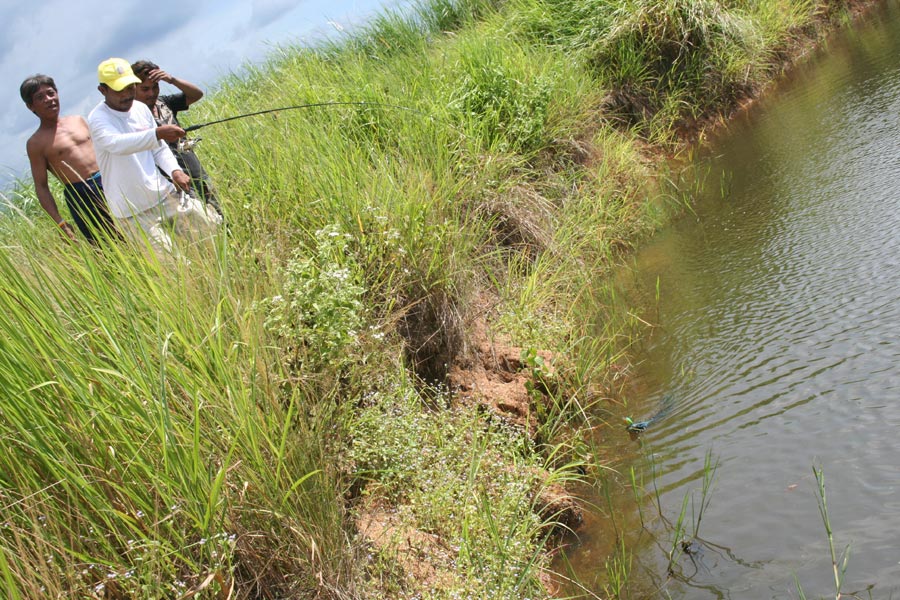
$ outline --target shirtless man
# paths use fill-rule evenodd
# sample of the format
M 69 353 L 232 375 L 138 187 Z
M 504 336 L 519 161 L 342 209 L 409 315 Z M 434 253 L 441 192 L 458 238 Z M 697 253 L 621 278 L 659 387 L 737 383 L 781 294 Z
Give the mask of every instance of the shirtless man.
M 26 79 L 20 86 L 20 94 L 27 107 L 40 119 L 40 125 L 27 142 L 26 147 L 37 196 L 42 207 L 67 236 L 72 240 L 76 240 L 73 228 L 60 216 L 56 202 L 51 193 L 48 180 L 48 170 L 64 185 L 64 196 L 72 218 L 80 231 L 90 242 L 95 243 L 101 229 L 117 237 L 103 194 L 99 170 L 87 122 L 80 116 L 60 116 L 60 105 L 56 86 L 52 78 L 39 74 Z

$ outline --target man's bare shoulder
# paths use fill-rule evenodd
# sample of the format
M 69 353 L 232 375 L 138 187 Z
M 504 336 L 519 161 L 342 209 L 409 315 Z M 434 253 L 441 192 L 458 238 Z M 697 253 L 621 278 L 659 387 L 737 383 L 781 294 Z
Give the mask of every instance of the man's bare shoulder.
M 73 135 L 80 139 L 84 136 L 90 136 L 90 129 L 86 120 L 81 115 L 69 115 L 58 119 L 57 130 L 60 134 Z
M 29 137 L 26 143 L 26 149 L 29 155 L 36 152 L 40 152 L 43 153 L 52 143 L 54 138 L 55 128 L 49 128 L 41 126 Z
M 58 119 L 60 124 L 64 124 L 68 126 L 75 125 L 82 126 L 86 128 L 89 126 L 85 118 L 79 115 L 68 115 L 66 116 L 62 116 Z

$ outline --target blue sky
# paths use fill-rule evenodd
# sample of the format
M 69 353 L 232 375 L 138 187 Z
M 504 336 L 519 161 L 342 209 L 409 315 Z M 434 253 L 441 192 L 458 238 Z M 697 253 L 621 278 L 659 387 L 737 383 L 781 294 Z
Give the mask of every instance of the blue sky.
M 0 97 L 0 190 L 16 176 L 31 179 L 24 145 L 39 123 L 19 97 L 19 85 L 27 77 L 39 72 L 53 77 L 59 90 L 62 114 L 86 115 L 101 98 L 97 90 L 96 67 L 104 58 L 120 57 L 130 61 L 149 58 L 171 74 L 197 83 L 209 91 L 223 75 L 239 71 L 243 64 L 259 61 L 280 44 L 310 43 L 323 35 L 334 37 L 382 11 L 402 4 L 397 0 L 163 0 L 152 2 L 93 0 L 34 0 L 23 2 L 4 2 L 0 8 L 0 78 L 6 90 Z M 163 83 L 163 93 L 172 88 Z

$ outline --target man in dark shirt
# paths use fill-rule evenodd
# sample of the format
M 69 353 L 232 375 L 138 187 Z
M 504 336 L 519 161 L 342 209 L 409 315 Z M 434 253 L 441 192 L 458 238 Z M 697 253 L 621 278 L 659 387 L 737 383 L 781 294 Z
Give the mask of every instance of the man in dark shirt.
M 191 104 L 203 97 L 203 91 L 193 83 L 170 75 L 153 62 L 146 60 L 141 60 L 132 64 L 132 71 L 142 81 L 135 87 L 135 100 L 145 103 L 150 109 L 158 125 L 174 124 L 180 126 L 177 117 L 178 112 L 188 110 Z M 169 145 L 179 164 L 191 178 L 191 184 L 201 200 L 209 204 L 221 215 L 221 209 L 210 180 L 193 150 L 184 146 L 185 138 L 171 143 Z M 160 80 L 170 84 L 180 91 L 176 94 L 160 96 Z

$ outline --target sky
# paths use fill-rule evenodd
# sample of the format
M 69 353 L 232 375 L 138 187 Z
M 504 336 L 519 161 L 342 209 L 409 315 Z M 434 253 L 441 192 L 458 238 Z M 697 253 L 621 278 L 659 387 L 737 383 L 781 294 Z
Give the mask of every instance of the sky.
M 4 82 L 0 100 L 0 190 L 16 178 L 31 179 L 24 144 L 38 126 L 38 118 L 29 111 L 19 96 L 19 86 L 26 77 L 39 73 L 53 77 L 58 88 L 62 115 L 77 114 L 84 116 L 103 98 L 97 90 L 97 65 L 109 57 L 119 57 L 131 61 L 150 59 L 171 75 L 194 82 L 209 92 L 227 74 L 239 72 L 243 65 L 260 61 L 282 44 L 310 44 L 322 37 L 337 38 L 376 14 L 401 4 L 396 0 L 163 0 L 153 2 L 94 0 L 33 0 L 25 2 L 3 2 L 0 6 L 0 82 Z M 161 83 L 162 93 L 178 92 L 167 84 Z

